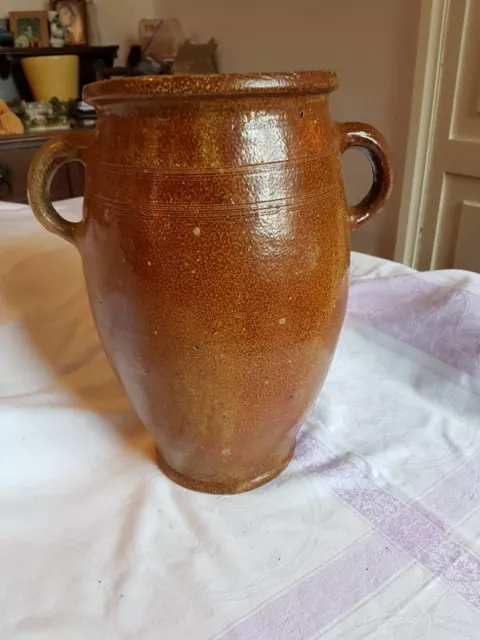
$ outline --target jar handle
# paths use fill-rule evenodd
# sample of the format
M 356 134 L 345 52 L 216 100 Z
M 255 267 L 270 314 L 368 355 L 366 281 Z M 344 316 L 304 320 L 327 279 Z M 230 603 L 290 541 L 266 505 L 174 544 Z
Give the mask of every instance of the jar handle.
M 81 131 L 70 131 L 62 133 L 47 141 L 37 153 L 30 166 L 28 177 L 28 199 L 34 214 L 41 224 L 49 231 L 56 234 L 75 245 L 83 232 L 83 222 L 71 222 L 64 219 L 55 209 L 52 204 L 50 194 L 50 187 L 54 174 L 60 167 L 69 162 L 79 161 L 85 164 L 84 159 L 85 152 L 91 145 L 94 133 L 92 129 Z
M 369 161 L 372 169 L 373 177 L 372 185 L 367 195 L 355 206 L 349 208 L 352 228 L 356 229 L 382 209 L 392 190 L 394 174 L 391 152 L 383 135 L 370 125 L 356 122 L 348 122 L 337 125 L 340 141 L 341 154 L 349 148 L 357 149 L 365 154 Z

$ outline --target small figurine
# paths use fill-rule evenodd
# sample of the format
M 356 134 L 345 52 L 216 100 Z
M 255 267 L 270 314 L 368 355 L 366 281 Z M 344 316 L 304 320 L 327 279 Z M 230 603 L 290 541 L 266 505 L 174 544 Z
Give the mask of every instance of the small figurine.
M 59 48 L 65 46 L 65 44 L 67 37 L 66 29 L 60 20 L 59 15 L 57 11 L 48 11 L 48 17 L 50 25 L 50 44 L 52 47 Z
M 0 99 L 0 135 L 20 134 L 24 132 L 24 127 L 22 121 L 12 112 L 4 101 Z
M 16 35 L 14 44 L 16 48 L 36 48 L 40 46 L 40 42 L 38 37 L 34 35 L 33 30 L 31 25 L 27 25 L 25 31 Z

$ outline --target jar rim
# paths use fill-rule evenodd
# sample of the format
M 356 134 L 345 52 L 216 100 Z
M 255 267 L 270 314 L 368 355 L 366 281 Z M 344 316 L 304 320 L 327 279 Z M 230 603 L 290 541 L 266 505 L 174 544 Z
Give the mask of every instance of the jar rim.
M 323 94 L 332 92 L 338 85 L 338 78 L 336 72 L 326 71 L 298 71 L 290 72 L 256 73 L 240 74 L 236 73 L 222 74 L 164 75 L 116 78 L 108 80 L 101 80 L 85 86 L 83 90 L 83 100 L 93 105 L 97 103 L 146 98 L 214 97 L 297 94 Z

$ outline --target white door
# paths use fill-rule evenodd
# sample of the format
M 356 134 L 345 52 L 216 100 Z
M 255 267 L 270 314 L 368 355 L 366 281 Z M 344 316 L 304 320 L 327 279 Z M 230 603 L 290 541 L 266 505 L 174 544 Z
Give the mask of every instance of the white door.
M 480 0 L 424 0 L 423 15 L 424 27 L 420 29 L 416 77 L 416 94 L 412 111 L 412 124 L 406 170 L 406 180 L 411 182 L 404 185 L 396 258 L 401 260 L 420 270 L 456 268 L 480 272 Z M 426 29 L 425 21 L 430 21 Z

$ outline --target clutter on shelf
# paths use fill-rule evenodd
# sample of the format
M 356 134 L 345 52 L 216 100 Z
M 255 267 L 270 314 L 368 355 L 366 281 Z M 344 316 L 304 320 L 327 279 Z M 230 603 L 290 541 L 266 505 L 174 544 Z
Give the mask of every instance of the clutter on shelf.
M 71 104 L 62 102 L 56 98 L 52 98 L 49 102 L 35 102 L 15 101 L 12 105 L 12 109 L 20 119 L 24 126 L 26 131 L 31 131 L 33 130 L 42 131 L 54 129 L 67 129 L 71 127 L 69 112 L 71 108 Z
M 132 46 L 125 67 L 113 66 L 119 46 L 92 46 L 87 44 L 91 38 L 98 45 L 100 37 L 94 0 L 48 0 L 49 11 L 14 11 L 9 13 L 9 21 L 0 19 L 0 101 L 0 114 L 9 125 L 0 122 L 0 135 L 22 130 L 45 130 L 73 126 L 81 128 L 95 126 L 96 112 L 81 100 L 83 87 L 92 81 L 121 76 L 143 76 L 167 74 L 194 74 L 217 73 L 217 43 L 213 38 L 203 44 L 185 33 L 179 19 L 141 19 L 138 24 L 138 44 Z
M 186 38 L 180 23 L 177 19 L 154 20 L 144 19 L 139 21 L 139 44 L 131 47 L 126 66 L 110 68 L 101 63 L 96 65 L 96 75 L 98 80 L 106 79 L 117 76 L 144 76 L 174 74 L 195 74 L 218 73 L 218 68 L 216 56 L 218 45 L 212 37 L 207 43 L 199 43 L 190 38 Z
M 9 13 L 9 27 L 4 20 L 0 21 L 0 47 L 33 48 L 42 48 L 49 47 L 58 48 L 75 45 L 87 45 L 89 41 L 88 34 L 89 28 L 92 32 L 92 38 L 98 45 L 100 40 L 98 26 L 93 0 L 89 0 L 87 8 L 86 0 L 50 0 L 50 11 L 13 11 Z

